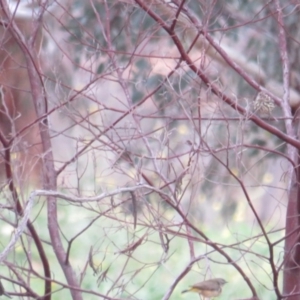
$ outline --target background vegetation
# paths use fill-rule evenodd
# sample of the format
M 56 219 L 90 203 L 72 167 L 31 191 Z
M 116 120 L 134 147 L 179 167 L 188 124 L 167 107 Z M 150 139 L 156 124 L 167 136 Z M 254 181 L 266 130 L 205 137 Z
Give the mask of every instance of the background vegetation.
M 198 294 L 180 294 L 189 285 L 211 278 L 222 277 L 228 281 L 218 299 L 300 299 L 299 244 L 299 169 L 298 111 L 300 96 L 299 57 L 299 4 L 295 1 L 188 1 L 99 0 L 81 1 L 0 1 L 1 15 L 0 83 L 1 201 L 0 225 L 1 239 L 1 282 L 9 295 L 23 299 L 198 299 Z

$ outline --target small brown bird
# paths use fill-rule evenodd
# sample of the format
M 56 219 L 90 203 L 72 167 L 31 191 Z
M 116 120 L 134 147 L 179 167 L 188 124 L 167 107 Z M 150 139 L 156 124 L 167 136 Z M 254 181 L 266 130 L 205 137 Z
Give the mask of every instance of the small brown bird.
M 253 104 L 254 111 L 259 113 L 262 114 L 267 114 L 270 116 L 272 111 L 275 107 L 275 103 L 273 99 L 269 96 L 263 92 L 259 92 L 254 101 Z
M 228 282 L 221 278 L 214 278 L 216 279 L 212 279 L 197 283 L 193 285 L 187 290 L 182 291 L 182 293 L 189 292 L 193 292 L 197 293 L 205 298 L 209 298 L 216 297 L 220 295 L 222 291 L 222 286 Z

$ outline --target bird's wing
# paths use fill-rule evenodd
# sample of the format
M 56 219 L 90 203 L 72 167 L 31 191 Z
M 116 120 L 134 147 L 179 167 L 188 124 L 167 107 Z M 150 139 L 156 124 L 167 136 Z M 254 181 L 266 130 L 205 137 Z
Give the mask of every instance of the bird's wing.
M 195 284 L 191 287 L 194 288 L 202 290 L 217 290 L 219 289 L 219 285 L 216 282 L 211 280 L 209 280 Z

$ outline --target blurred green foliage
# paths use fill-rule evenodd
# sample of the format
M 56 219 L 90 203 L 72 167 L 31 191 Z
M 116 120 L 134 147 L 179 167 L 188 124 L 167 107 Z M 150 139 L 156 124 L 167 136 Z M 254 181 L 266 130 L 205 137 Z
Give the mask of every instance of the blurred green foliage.
M 123 213 L 122 210 L 116 209 L 109 215 L 102 215 L 82 234 L 73 242 L 70 254 L 70 260 L 78 278 L 82 278 L 82 288 L 105 294 L 109 291 L 109 296 L 127 299 L 161 299 L 175 279 L 187 266 L 190 260 L 188 243 L 186 239 L 168 234 L 169 239 L 169 249 L 167 254 L 162 246 L 160 237 L 152 228 L 139 225 L 135 231 L 130 224 L 131 216 Z M 231 222 L 225 227 L 220 227 L 214 223 L 205 225 L 200 224 L 196 225 L 208 235 L 214 243 L 228 245 L 233 245 L 222 249 L 238 264 L 252 281 L 258 292 L 261 299 L 268 300 L 274 299 L 275 295 L 272 286 L 272 272 L 267 259 L 270 255 L 268 246 L 257 225 L 252 227 L 242 222 Z M 224 277 L 229 283 L 224 286 L 222 295 L 218 299 L 234 299 L 245 298 L 251 295 L 249 289 L 241 276 L 234 267 L 210 247 L 200 242 L 194 242 L 195 251 L 196 255 L 201 255 L 202 259 L 197 262 L 183 279 L 179 282 L 170 299 L 198 299 L 198 295 L 192 294 L 181 295 L 181 291 L 191 284 L 212 277 Z M 66 248 L 68 241 L 89 224 L 97 215 L 82 208 L 59 203 L 59 219 Z M 44 242 L 54 280 L 64 282 L 64 277 L 53 253 L 51 245 L 46 246 L 49 239 L 45 212 L 39 209 L 45 204 L 41 199 L 34 209 L 33 220 L 39 234 Z M 19 243 L 13 254 L 8 257 L 21 267 L 27 266 L 27 258 Z M 54 282 L 51 287 L 58 292 L 53 294 L 53 300 L 64 299 L 69 299 L 69 291 L 65 289 L 60 290 L 60 285 Z M 35 246 L 32 244 L 30 257 L 33 266 L 38 273 L 42 272 Z M 43 280 L 32 276 L 30 282 L 31 286 L 37 293 L 42 294 Z M 91 267 L 87 266 L 89 253 L 91 245 L 93 249 L 93 262 L 99 271 L 96 275 Z M 281 243 L 274 247 L 274 263 L 280 262 L 281 254 L 283 250 Z M 269 239 L 274 242 L 282 237 L 283 231 L 269 231 Z M 143 242 L 133 251 L 123 251 L 144 235 Z M 176 215 L 168 210 L 163 217 L 172 220 Z M 84 300 L 97 299 L 95 295 L 84 293 Z M 3 234 L 2 245 L 8 243 L 9 236 Z M 23 242 L 30 243 L 30 238 L 23 236 Z M 13 288 L 4 281 L 6 288 L 9 292 Z M 7 269 L 2 267 L 2 275 L 7 275 Z M 144 218 L 139 214 L 139 222 Z

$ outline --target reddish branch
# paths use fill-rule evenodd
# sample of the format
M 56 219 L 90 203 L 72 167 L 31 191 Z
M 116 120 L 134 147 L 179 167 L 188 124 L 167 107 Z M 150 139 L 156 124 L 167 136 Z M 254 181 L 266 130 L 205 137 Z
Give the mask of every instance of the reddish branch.
M 261 128 L 271 133 L 289 144 L 290 144 L 298 149 L 300 148 L 300 142 L 296 139 L 286 134 L 277 128 L 271 125 L 263 120 L 257 116 L 253 114 L 249 115 L 245 108 L 238 104 L 236 100 L 229 97 L 220 90 L 217 85 L 213 83 L 205 73 L 201 69 L 196 66 L 191 58 L 185 50 L 183 45 L 180 39 L 175 32 L 171 30 L 167 23 L 166 23 L 155 13 L 148 7 L 146 3 L 140 0 L 135 0 L 141 8 L 151 16 L 170 36 L 178 50 L 181 56 L 182 61 L 186 62 L 186 63 L 193 72 L 199 76 L 199 77 L 213 93 L 235 110 L 249 120 L 253 121 L 257 125 Z

